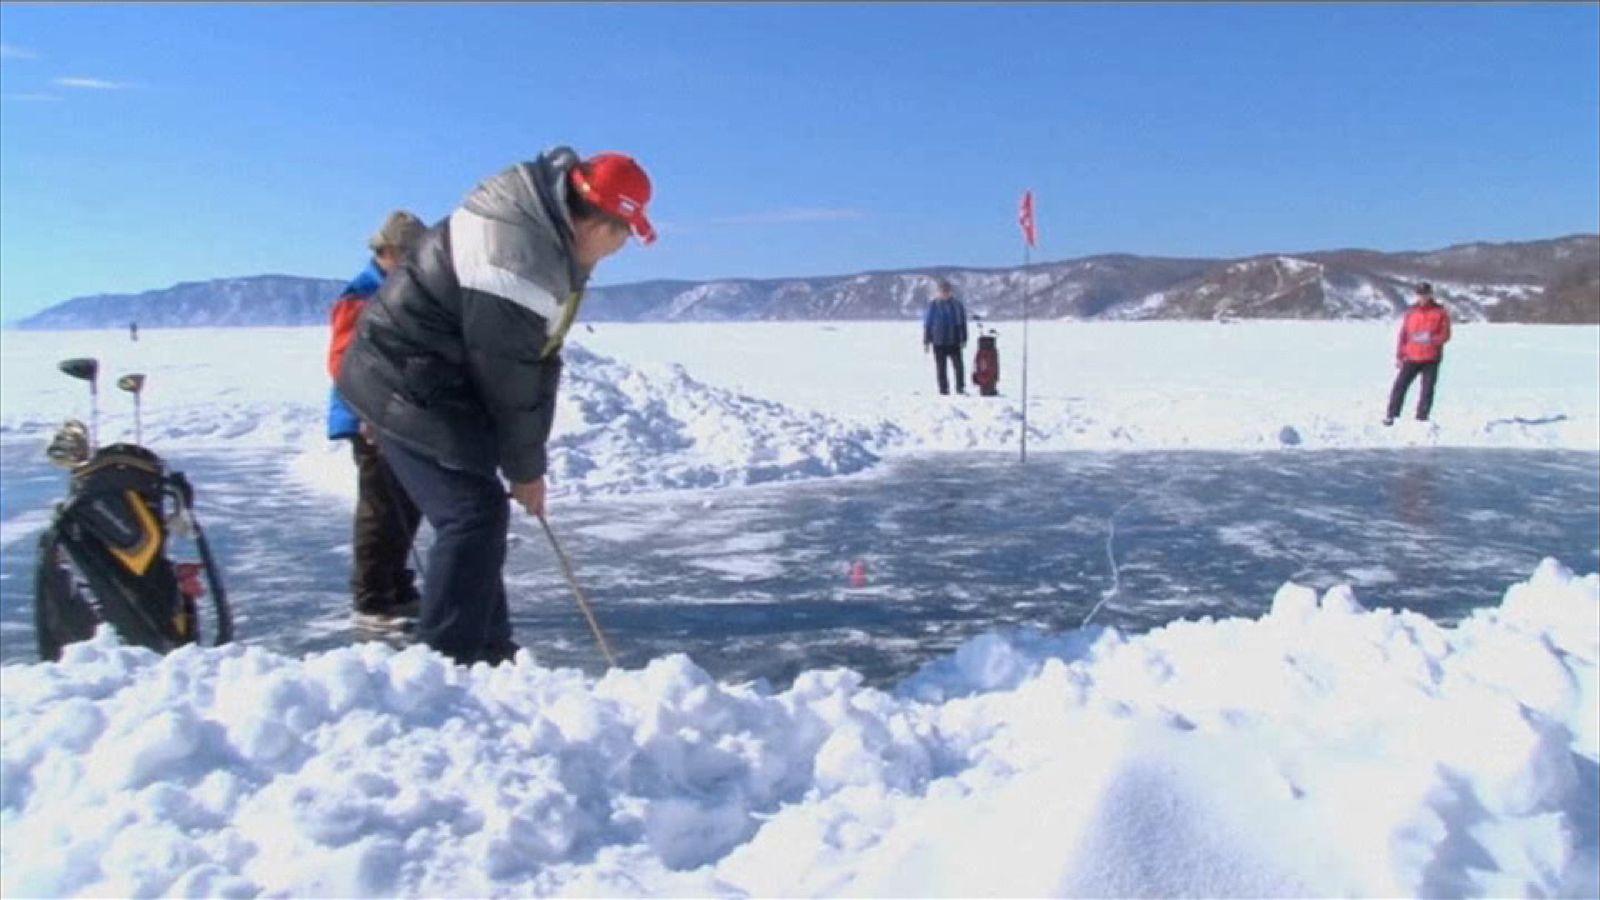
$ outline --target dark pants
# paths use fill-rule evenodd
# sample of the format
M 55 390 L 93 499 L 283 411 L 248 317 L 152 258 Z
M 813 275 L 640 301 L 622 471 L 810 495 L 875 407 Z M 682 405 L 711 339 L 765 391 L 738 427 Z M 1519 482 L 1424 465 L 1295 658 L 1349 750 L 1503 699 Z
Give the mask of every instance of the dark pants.
M 358 471 L 358 494 L 353 533 L 354 560 L 351 587 L 357 612 L 384 613 L 418 599 L 414 573 L 406 564 L 421 518 L 420 512 L 395 477 L 375 446 L 357 434 L 351 440 L 354 461 Z
M 1441 360 L 1429 362 L 1404 361 L 1396 376 L 1391 392 L 1386 418 L 1393 419 L 1398 417 L 1411 384 L 1419 373 L 1422 378 L 1421 390 L 1415 416 L 1420 420 L 1425 420 L 1429 417 L 1434 397 L 1434 392 Z
M 510 658 L 515 652 L 503 578 L 510 510 L 506 489 L 497 477 L 449 468 L 390 439 L 381 445 L 393 471 L 435 531 L 435 539 L 427 560 L 417 638 L 460 664 L 484 661 L 494 664 Z
M 953 345 L 943 346 L 935 345 L 933 349 L 935 360 L 938 387 L 940 394 L 949 394 L 949 387 L 946 371 L 947 362 L 953 365 L 957 392 L 964 393 L 965 387 L 964 363 L 962 358 L 960 345 Z

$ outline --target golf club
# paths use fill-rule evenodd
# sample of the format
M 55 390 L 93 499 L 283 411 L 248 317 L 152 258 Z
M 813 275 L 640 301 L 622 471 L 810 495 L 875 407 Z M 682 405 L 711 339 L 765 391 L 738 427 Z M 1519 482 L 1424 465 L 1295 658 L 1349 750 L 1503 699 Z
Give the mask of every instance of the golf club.
M 609 665 L 615 669 L 617 663 L 605 637 L 586 599 L 577 582 L 571 563 L 558 541 L 547 520 L 542 514 L 538 518 L 557 556 L 567 580 L 575 595 L 577 602 L 591 629 Z
M 60 370 L 69 376 L 89 382 L 91 395 L 90 452 L 94 450 L 98 443 L 97 436 L 98 427 L 97 390 L 98 361 L 94 358 L 70 358 L 57 363 Z
M 69 470 L 85 462 L 90 455 L 88 429 L 79 419 L 68 419 L 57 432 L 46 450 L 47 456 L 53 464 Z
M 116 383 L 119 388 L 132 394 L 134 403 L 135 443 L 142 445 L 142 428 L 140 404 L 141 393 L 146 377 L 143 373 L 129 373 L 120 377 Z

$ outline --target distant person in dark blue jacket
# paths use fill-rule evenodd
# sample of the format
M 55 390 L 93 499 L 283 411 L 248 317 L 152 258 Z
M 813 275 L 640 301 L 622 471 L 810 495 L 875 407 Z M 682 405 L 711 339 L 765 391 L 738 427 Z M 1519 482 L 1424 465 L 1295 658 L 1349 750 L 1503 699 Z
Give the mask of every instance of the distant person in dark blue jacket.
M 949 389 L 946 367 L 947 362 L 953 365 L 957 394 L 965 394 L 965 376 L 962 353 L 967 341 L 967 314 L 963 304 L 952 295 L 951 284 L 945 279 L 941 278 L 936 281 L 936 298 L 930 302 L 924 317 L 924 349 L 926 353 L 931 349 L 935 357 L 938 388 L 941 395 L 948 395 Z

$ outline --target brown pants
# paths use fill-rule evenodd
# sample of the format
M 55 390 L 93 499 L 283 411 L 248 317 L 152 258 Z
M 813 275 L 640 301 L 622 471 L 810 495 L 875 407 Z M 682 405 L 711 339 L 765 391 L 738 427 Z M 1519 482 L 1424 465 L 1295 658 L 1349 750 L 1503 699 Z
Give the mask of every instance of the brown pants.
M 374 445 L 357 434 L 351 440 L 354 460 L 358 470 L 358 494 L 353 533 L 354 561 L 351 583 L 356 611 L 368 613 L 382 613 L 417 600 L 419 595 L 415 583 L 415 573 L 405 565 L 421 519 L 420 513 Z

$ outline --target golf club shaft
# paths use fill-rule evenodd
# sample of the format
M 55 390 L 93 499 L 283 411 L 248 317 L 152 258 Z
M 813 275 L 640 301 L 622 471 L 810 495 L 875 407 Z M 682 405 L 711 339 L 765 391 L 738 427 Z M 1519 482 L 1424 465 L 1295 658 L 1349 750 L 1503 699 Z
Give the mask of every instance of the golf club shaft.
M 135 443 L 142 446 L 142 428 L 141 409 L 142 391 L 145 381 L 145 374 L 136 372 L 126 374 L 120 377 L 116 383 L 119 388 L 131 394 L 134 406 L 135 432 Z
M 610 667 L 616 667 L 616 660 L 598 623 L 578 584 L 572 567 L 569 560 L 558 541 L 546 518 L 542 514 L 538 518 L 558 558 L 564 574 L 589 625 Z

